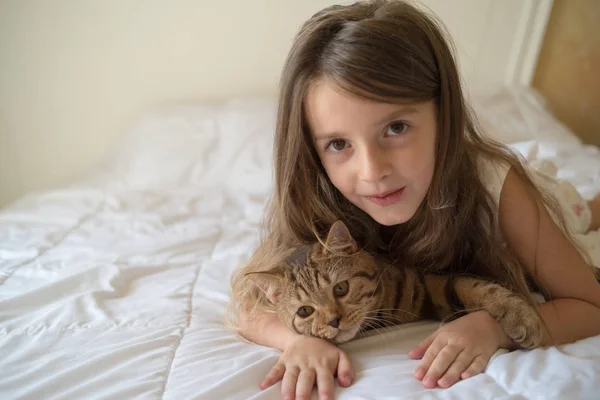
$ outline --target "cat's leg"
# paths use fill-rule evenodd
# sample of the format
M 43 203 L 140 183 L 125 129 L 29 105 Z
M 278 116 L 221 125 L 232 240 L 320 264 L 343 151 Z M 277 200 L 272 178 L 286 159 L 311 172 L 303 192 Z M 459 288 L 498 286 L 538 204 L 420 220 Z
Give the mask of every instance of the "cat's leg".
M 448 291 L 449 275 L 428 275 L 423 277 L 424 284 L 426 289 L 426 296 L 421 314 L 425 315 L 434 316 L 441 320 L 448 320 L 459 315 L 452 303 L 452 297 Z
M 469 277 L 456 277 L 453 284 L 457 298 L 463 305 L 468 312 L 482 309 L 488 311 L 499 323 L 507 335 L 516 343 L 524 348 L 534 348 L 540 346 L 546 336 L 546 329 L 540 317 L 534 308 L 521 297 L 509 290 L 499 285 L 480 279 Z

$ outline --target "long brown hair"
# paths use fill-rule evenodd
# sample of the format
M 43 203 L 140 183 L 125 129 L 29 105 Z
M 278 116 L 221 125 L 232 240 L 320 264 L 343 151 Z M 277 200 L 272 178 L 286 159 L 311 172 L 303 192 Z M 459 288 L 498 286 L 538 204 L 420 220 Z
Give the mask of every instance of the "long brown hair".
M 483 136 L 464 98 L 457 67 L 442 24 L 433 17 L 405 1 L 376 0 L 359 2 L 348 6 L 333 6 L 318 12 L 303 25 L 294 42 L 285 64 L 281 78 L 274 150 L 275 187 L 266 212 L 264 235 L 260 245 L 247 265 L 237 270 L 232 279 L 232 302 L 250 311 L 257 304 L 268 310 L 269 306 L 258 290 L 245 279 L 245 272 L 270 269 L 290 249 L 301 244 L 311 243 L 323 237 L 333 222 L 341 218 L 361 247 L 397 263 L 410 263 L 430 272 L 469 273 L 490 278 L 520 293 L 532 302 L 529 285 L 534 277 L 523 269 L 514 255 L 503 243 L 498 221 L 497 205 L 482 183 L 477 161 L 482 158 L 508 163 L 519 176 L 530 185 L 535 196 L 558 215 L 564 231 L 564 222 L 553 199 L 535 187 L 518 157 L 501 144 Z M 354 95 L 381 102 L 434 101 L 437 106 L 437 142 L 435 171 L 427 196 L 414 216 L 404 224 L 384 228 L 343 197 L 330 182 L 315 150 L 304 113 L 304 103 L 308 90 L 315 81 L 324 78 Z

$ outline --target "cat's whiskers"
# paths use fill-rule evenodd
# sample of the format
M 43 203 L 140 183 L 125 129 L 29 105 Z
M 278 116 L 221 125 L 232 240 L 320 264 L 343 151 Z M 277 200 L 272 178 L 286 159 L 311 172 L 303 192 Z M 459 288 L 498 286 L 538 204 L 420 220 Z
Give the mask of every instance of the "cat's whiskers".
M 369 329 L 371 329 L 375 330 L 378 334 L 382 336 L 386 342 L 386 344 L 389 344 L 389 339 L 385 337 L 384 333 L 387 331 L 389 332 L 391 329 L 391 327 L 385 326 L 379 326 L 381 325 L 374 326 L 370 323 L 368 321 L 366 325 L 365 323 L 365 328 L 367 328 L 368 329 L 363 329 L 363 332 L 365 332 Z M 375 321 L 378 322 L 380 321 Z
M 387 327 L 382 321 L 378 320 L 371 320 L 366 318 L 362 320 L 367 326 L 372 327 L 376 326 L 379 328 L 383 328 Z
M 406 320 L 402 318 L 402 317 L 395 314 L 387 313 L 381 313 L 376 317 L 374 318 L 381 319 L 382 319 L 390 322 L 394 324 L 402 324 L 406 323 Z
M 381 325 L 379 321 L 375 321 L 371 322 L 367 321 L 368 322 L 364 325 L 368 328 L 376 330 L 380 335 L 381 333 L 382 332 L 378 329 L 382 329 L 386 327 L 382 325 Z
M 406 310 L 395 308 L 387 308 L 383 309 L 379 309 L 368 311 L 367 314 L 373 313 L 377 314 L 378 313 L 384 312 L 389 314 L 396 315 L 395 313 L 401 313 L 406 314 L 412 316 L 416 318 L 420 318 L 420 316 L 416 314 Z

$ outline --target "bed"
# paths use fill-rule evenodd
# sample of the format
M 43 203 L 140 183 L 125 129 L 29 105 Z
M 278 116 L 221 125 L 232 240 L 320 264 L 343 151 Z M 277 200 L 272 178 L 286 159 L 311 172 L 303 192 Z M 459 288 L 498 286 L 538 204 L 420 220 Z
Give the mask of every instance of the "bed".
M 229 275 L 247 258 L 256 243 L 261 214 L 270 189 L 274 102 L 271 98 L 238 98 L 216 104 L 199 104 L 152 111 L 138 121 L 95 170 L 69 185 L 28 195 L 0 212 L 0 399 L 279 399 L 280 384 L 261 392 L 257 385 L 279 357 L 275 350 L 242 341 L 224 327 L 224 314 L 229 295 Z M 358 378 L 352 388 L 336 388 L 336 399 L 597 399 L 600 388 L 600 336 L 562 346 L 530 351 L 497 351 L 484 373 L 445 389 L 425 390 L 412 374 L 418 362 L 407 358 L 407 352 L 438 325 L 426 320 L 362 338 L 344 345 L 356 368 Z M 476 94 L 472 99 L 482 123 L 491 135 L 509 144 L 530 160 L 550 159 L 557 165 L 559 177 L 571 180 L 587 198 L 600 191 L 600 149 L 584 145 L 550 113 L 542 98 L 531 89 L 508 87 Z M 581 237 L 599 266 L 600 231 Z

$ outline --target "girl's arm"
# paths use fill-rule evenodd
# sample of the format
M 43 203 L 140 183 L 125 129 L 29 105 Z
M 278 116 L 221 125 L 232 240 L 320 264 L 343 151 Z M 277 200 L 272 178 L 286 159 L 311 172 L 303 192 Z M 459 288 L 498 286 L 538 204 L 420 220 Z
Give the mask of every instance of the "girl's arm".
M 551 337 L 545 345 L 562 344 L 600 334 L 600 285 L 596 280 L 590 266 L 586 264 L 584 259 L 555 223 L 544 206 L 536 200 L 527 184 L 511 169 L 506 178 L 501 194 L 499 215 L 500 225 L 504 238 L 523 266 L 533 273 L 551 296 L 553 300 L 541 306 L 541 314 L 547 325 Z
M 295 337 L 299 335 L 285 327 L 276 314 L 270 313 L 266 313 L 250 318 L 246 314 L 242 313 L 239 320 L 239 327 L 241 335 L 250 341 L 260 345 L 277 349 L 283 351 L 287 348 L 289 344 Z
M 597 307 L 587 302 L 575 299 L 563 298 L 554 300 L 542 305 L 540 310 L 543 318 L 552 336 L 545 345 L 555 345 L 574 342 L 580 339 L 593 336 L 600 333 L 600 308 Z

